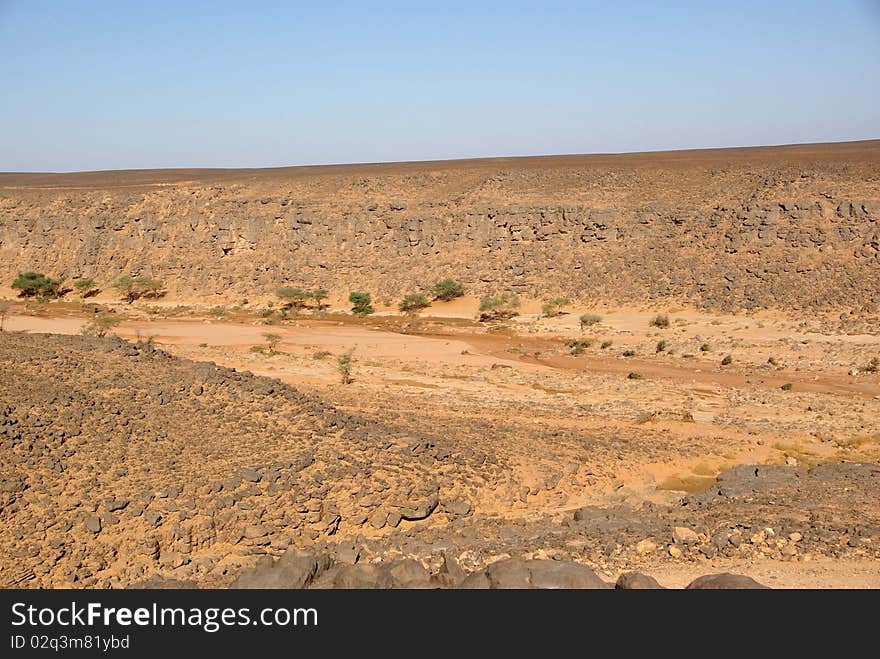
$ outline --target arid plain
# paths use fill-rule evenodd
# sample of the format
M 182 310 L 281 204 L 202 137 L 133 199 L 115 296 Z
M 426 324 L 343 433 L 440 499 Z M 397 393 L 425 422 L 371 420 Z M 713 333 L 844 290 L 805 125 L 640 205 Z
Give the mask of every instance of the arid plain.
M 733 572 L 772 587 L 880 587 L 880 141 L 839 144 L 602 156 L 572 156 L 261 170 L 185 170 L 0 175 L 0 404 L 0 572 L 5 587 L 227 586 L 318 587 L 596 587 L 635 571 L 677 588 L 702 575 Z M 43 272 L 71 289 L 56 299 L 23 298 L 9 284 L 27 271 Z M 119 279 L 129 276 L 161 283 L 161 290 L 129 301 Z M 373 313 L 352 314 L 351 292 L 370 292 Z M 437 299 L 435 284 L 448 277 L 461 286 L 449 300 Z M 406 294 L 426 297 L 407 313 L 398 306 Z M 652 584 L 630 575 L 620 585 Z

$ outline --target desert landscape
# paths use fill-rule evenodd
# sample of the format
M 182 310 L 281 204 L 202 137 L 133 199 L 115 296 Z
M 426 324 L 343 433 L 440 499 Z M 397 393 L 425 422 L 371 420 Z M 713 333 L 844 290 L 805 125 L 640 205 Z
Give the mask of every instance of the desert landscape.
M 55 174 L 0 173 L 0 575 L 6 588 L 260 587 L 305 588 L 622 588 L 671 587 L 878 588 L 880 575 L 880 141 L 772 147 L 240 170 L 143 170 Z

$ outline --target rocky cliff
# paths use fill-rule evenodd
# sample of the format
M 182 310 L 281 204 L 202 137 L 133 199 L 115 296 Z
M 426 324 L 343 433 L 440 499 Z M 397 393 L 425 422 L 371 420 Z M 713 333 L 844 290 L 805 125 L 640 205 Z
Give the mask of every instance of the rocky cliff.
M 534 299 L 563 293 L 579 300 L 638 305 L 685 303 L 716 310 L 772 308 L 875 311 L 880 294 L 880 141 L 842 144 L 604 156 L 578 156 L 259 170 L 182 170 L 72 174 L 0 174 L 0 281 L 5 286 L 19 270 L 32 269 L 63 277 L 93 276 L 105 286 L 121 274 L 148 274 L 166 282 L 171 298 L 231 299 L 272 293 L 280 284 L 324 288 L 341 297 L 353 289 L 371 290 L 380 301 L 425 288 L 444 275 L 460 279 L 474 295 L 509 289 Z

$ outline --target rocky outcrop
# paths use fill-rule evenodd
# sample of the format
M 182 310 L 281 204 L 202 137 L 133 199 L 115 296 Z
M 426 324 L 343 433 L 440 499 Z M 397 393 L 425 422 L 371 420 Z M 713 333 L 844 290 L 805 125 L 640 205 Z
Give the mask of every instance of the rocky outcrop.
M 342 297 L 354 286 L 370 289 L 381 300 L 424 288 L 445 275 L 461 280 L 473 294 L 509 289 L 531 297 L 565 294 L 574 298 L 643 305 L 676 299 L 718 310 L 761 308 L 875 310 L 880 300 L 880 148 L 872 141 L 854 156 L 833 145 L 808 159 L 762 153 L 744 161 L 719 151 L 710 163 L 695 157 L 655 162 L 636 155 L 612 165 L 548 160 L 539 169 L 531 159 L 507 161 L 504 166 L 482 162 L 466 170 L 439 163 L 423 165 L 415 175 L 364 167 L 356 173 L 303 173 L 297 169 L 245 172 L 218 180 L 175 180 L 129 185 L 116 184 L 110 174 L 81 187 L 41 178 L 39 188 L 23 178 L 5 180 L 0 196 L 0 279 L 9 280 L 20 270 L 35 269 L 64 277 L 91 276 L 106 284 L 122 274 L 145 274 L 164 280 L 172 294 L 210 298 L 271 294 L 282 284 L 326 288 Z

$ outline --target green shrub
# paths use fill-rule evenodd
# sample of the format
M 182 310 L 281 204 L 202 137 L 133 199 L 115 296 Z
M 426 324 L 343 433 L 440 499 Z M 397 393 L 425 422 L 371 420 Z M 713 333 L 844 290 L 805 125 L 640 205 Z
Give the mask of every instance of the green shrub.
M 431 291 L 431 293 L 436 300 L 447 301 L 463 296 L 465 291 L 461 284 L 450 278 L 445 278 L 435 283 Z
M 880 358 L 875 356 L 861 369 L 867 373 L 875 373 L 880 371 Z
M 627 357 L 631 357 L 636 355 L 635 351 L 631 349 L 626 349 L 622 354 L 622 356 Z
M 144 276 L 140 276 L 134 277 L 126 275 L 119 278 L 113 285 L 120 293 L 129 304 L 140 298 L 158 298 L 165 295 L 165 291 L 162 282 L 152 278 Z
M 486 296 L 481 299 L 479 310 L 479 320 L 484 322 L 487 321 L 507 319 L 517 315 L 520 304 L 520 298 L 515 294 L 506 292 L 501 294 L 493 296 Z
M 547 318 L 561 316 L 561 308 L 569 304 L 570 304 L 570 299 L 566 297 L 557 297 L 544 301 L 542 308 L 542 315 Z
M 11 285 L 12 289 L 19 290 L 22 297 L 28 298 L 32 297 L 49 298 L 56 298 L 61 296 L 61 280 L 55 280 L 41 273 L 29 271 L 24 273 L 19 273 L 13 281 Z
M 778 362 L 775 357 L 771 356 L 767 359 L 767 363 L 773 366 L 778 366 Z
M 586 313 L 579 317 L 580 325 L 582 330 L 589 326 L 597 324 L 601 321 L 601 316 L 596 314 Z
M 355 315 L 364 316 L 374 313 L 374 309 L 371 305 L 372 298 L 370 293 L 356 292 L 351 292 L 348 299 L 352 305 L 352 311 Z
M 666 315 L 655 315 L 651 320 L 649 324 L 651 326 L 664 329 L 670 327 L 670 318 Z
M 700 351 L 703 352 L 709 352 L 711 349 L 709 344 L 707 343 L 702 343 L 700 347 Z
M 793 387 L 793 383 L 785 383 L 779 388 L 784 391 L 791 391 Z
M 99 293 L 95 280 L 92 278 L 82 278 L 74 281 L 73 284 L 74 288 L 79 294 L 83 298 L 91 297 Z
M 721 364 L 722 366 L 726 366 L 732 363 L 733 360 L 731 355 L 729 354 L 728 354 L 721 360 Z
M 292 308 L 299 310 L 305 308 L 308 302 L 311 298 L 311 293 L 300 288 L 288 287 L 282 287 L 276 290 L 276 296 L 282 300 L 286 309 Z
M 325 350 L 323 351 L 316 351 L 313 355 L 313 359 L 317 360 L 321 360 L 325 359 L 331 355 L 331 352 Z
M 606 349 L 612 346 L 613 342 L 610 340 L 606 340 L 601 343 L 600 348 L 602 349 Z
M 310 293 L 310 298 L 314 301 L 315 305 L 318 310 L 323 310 L 327 306 L 324 301 L 328 298 L 328 291 L 325 289 L 316 289 Z
M 660 353 L 662 352 L 666 349 L 668 344 L 666 340 L 661 340 L 656 344 L 655 351 L 656 353 Z
M 398 308 L 401 312 L 413 314 L 430 306 L 430 303 L 426 296 L 422 294 L 407 294 L 399 304 Z
M 636 372 L 630 372 L 627 376 L 628 379 L 635 380 L 642 379 L 642 375 Z

